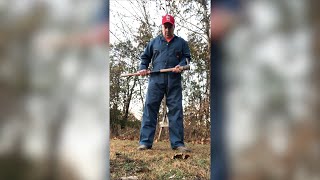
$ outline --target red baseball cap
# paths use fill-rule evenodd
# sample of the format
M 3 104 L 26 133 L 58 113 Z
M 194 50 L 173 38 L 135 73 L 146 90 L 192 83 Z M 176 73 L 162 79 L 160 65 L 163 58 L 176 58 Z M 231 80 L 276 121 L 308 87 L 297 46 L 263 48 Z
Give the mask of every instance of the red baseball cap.
M 166 15 L 162 17 L 162 24 L 168 23 L 172 23 L 170 24 L 174 25 L 175 19 L 174 21 L 174 17 L 168 14 L 166 14 Z

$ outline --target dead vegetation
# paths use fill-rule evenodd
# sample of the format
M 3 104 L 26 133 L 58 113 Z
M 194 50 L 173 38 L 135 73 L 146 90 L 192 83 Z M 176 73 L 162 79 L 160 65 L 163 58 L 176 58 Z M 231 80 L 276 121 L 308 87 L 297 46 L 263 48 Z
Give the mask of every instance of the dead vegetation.
M 168 141 L 155 142 L 152 150 L 140 151 L 136 149 L 138 145 L 138 141 L 112 139 L 110 142 L 110 171 L 112 180 L 129 179 L 143 179 L 147 180 L 154 179 L 158 180 L 177 179 L 188 179 L 192 180 L 197 179 L 202 180 L 209 179 L 210 173 L 210 144 L 188 144 L 186 145 L 192 149 L 192 153 L 184 153 L 182 154 L 177 151 L 172 150 Z

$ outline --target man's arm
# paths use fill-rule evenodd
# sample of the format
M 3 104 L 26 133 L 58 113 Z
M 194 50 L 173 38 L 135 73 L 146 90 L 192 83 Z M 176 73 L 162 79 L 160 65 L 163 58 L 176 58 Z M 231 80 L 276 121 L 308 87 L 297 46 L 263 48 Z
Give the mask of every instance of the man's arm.
M 187 60 L 186 60 L 187 58 L 189 62 L 191 59 L 190 50 L 188 44 L 184 39 L 183 42 L 184 40 L 183 44 L 182 49 L 183 47 L 182 51 L 182 55 L 181 60 L 179 64 L 179 66 L 183 66 L 187 65 Z
M 175 65 L 175 70 L 172 71 L 174 72 L 179 73 L 183 70 L 180 69 L 181 66 L 185 66 L 189 63 L 191 59 L 190 50 L 188 44 L 184 39 L 183 41 L 182 52 L 181 56 L 182 55 L 180 63 L 176 66 Z
M 143 76 L 148 75 L 150 71 L 148 70 L 147 70 L 151 61 L 151 58 L 153 54 L 152 45 L 152 41 L 148 43 L 145 49 L 140 58 L 141 59 L 140 68 L 139 66 L 139 71 L 138 71 L 142 77 Z

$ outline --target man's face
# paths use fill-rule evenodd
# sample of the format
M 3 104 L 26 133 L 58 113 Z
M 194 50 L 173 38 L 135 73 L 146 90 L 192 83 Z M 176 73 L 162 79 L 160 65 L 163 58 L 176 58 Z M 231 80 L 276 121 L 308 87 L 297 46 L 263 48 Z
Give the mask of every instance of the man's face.
M 166 23 L 162 25 L 162 29 L 163 35 L 164 37 L 169 38 L 173 37 L 174 27 L 173 25 L 169 23 Z

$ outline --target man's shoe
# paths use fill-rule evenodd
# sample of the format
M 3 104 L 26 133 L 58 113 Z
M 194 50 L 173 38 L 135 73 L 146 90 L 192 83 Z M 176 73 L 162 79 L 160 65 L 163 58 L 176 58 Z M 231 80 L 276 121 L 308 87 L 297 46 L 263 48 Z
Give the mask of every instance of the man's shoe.
M 141 150 L 145 150 L 150 149 L 152 148 L 145 145 L 141 145 L 136 149 Z
M 188 148 L 184 146 L 180 146 L 172 149 L 177 150 L 181 152 L 191 152 L 191 149 Z

